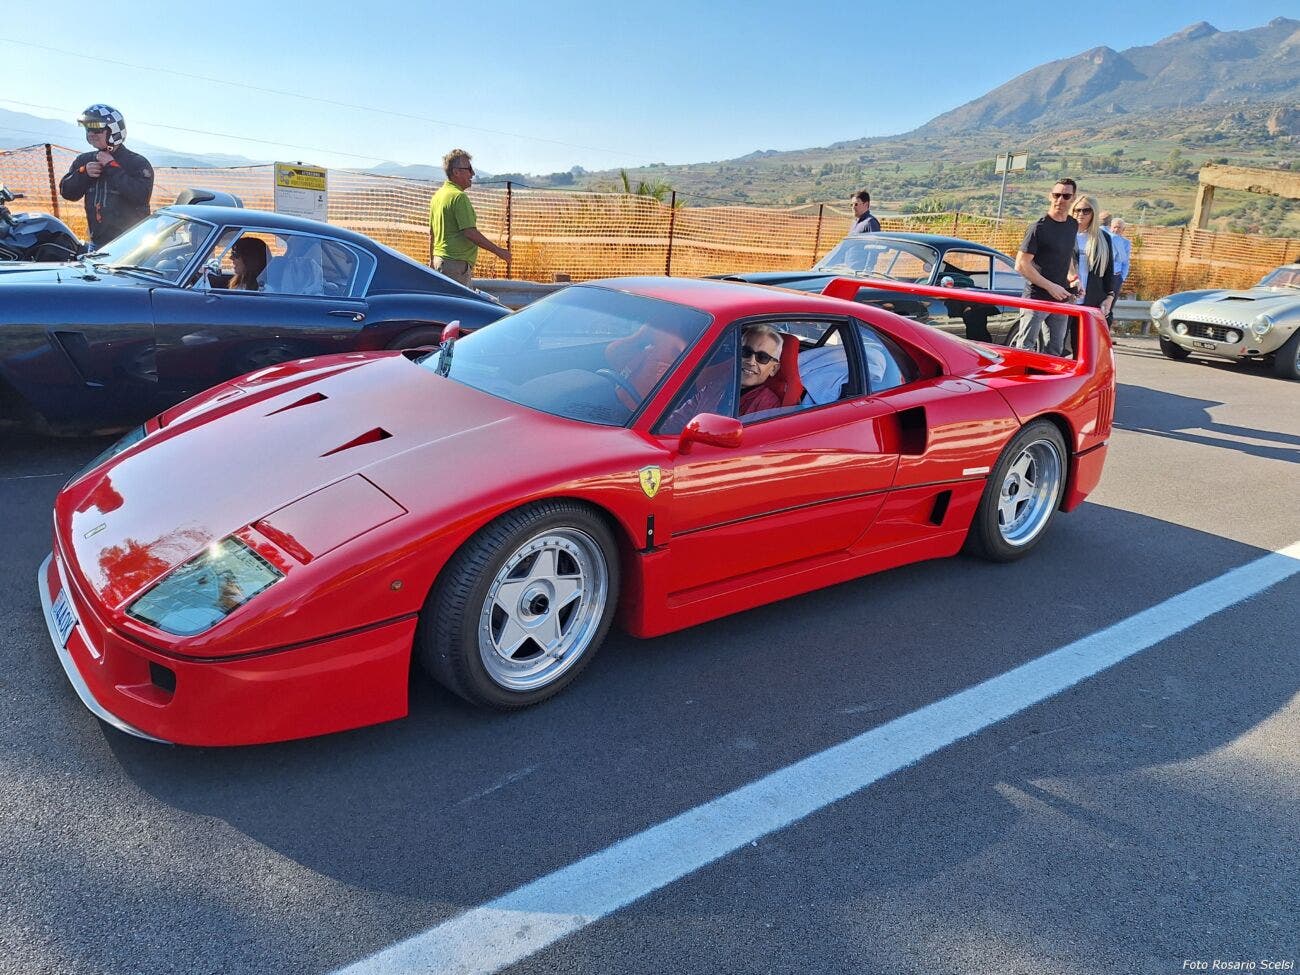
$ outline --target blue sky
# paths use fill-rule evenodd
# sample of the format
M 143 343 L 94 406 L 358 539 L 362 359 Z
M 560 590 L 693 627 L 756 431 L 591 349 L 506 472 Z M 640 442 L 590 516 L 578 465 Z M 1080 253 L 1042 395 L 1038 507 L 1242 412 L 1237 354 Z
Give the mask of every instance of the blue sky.
M 293 158 L 334 166 L 435 162 L 452 146 L 468 148 L 484 171 L 544 173 L 581 165 L 589 169 L 725 159 L 759 149 L 794 149 L 909 130 L 1041 63 L 1103 45 L 1119 49 L 1153 42 L 1201 19 L 1223 30 L 1255 28 L 1278 16 L 1300 17 L 1294 0 L 1168 3 L 1104 0 L 1083 4 L 916 3 L 722 2 L 710 6 L 669 0 L 643 5 L 552 0 L 544 4 L 317 1 L 311 4 L 233 1 L 179 5 L 146 0 L 85 6 L 86 27 L 74 26 L 77 6 L 8 0 L 0 51 L 0 107 L 44 117 L 74 118 L 85 105 L 103 100 L 125 112 L 132 137 L 189 152 L 222 152 L 257 158 Z M 274 92 L 294 92 L 361 108 L 330 105 Z M 186 75 L 219 78 L 271 92 L 219 84 Z

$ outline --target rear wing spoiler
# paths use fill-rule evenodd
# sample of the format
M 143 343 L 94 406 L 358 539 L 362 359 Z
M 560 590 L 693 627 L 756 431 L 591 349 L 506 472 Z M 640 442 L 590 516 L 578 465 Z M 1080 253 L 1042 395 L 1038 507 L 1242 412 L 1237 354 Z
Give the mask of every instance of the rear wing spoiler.
M 1076 352 L 1077 371 L 1092 372 L 1102 348 L 1099 336 L 1109 333 L 1105 319 L 1098 309 L 1087 306 L 1003 295 L 986 291 L 938 287 L 890 280 L 840 277 L 830 281 L 821 293 L 826 296 L 854 302 L 859 291 L 864 288 L 1003 307 L 1012 307 L 1064 315 L 1074 320 L 1070 323 Z M 1063 361 L 1049 357 L 1049 361 Z

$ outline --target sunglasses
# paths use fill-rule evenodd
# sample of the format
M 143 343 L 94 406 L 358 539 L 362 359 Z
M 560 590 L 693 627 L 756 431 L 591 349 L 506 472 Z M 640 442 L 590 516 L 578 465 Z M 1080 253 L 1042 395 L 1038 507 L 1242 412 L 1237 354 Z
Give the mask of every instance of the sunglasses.
M 1074 214 L 1089 214 L 1093 213 L 1093 209 L 1089 207 L 1079 207 L 1074 210 Z
M 756 350 L 748 346 L 742 346 L 741 353 L 743 359 L 753 358 L 761 365 L 765 366 L 777 361 L 777 357 L 762 351 Z
M 1053 191 L 1051 194 L 1052 199 L 1067 200 L 1072 199 L 1075 193 L 1069 192 L 1062 193 Z
M 452 170 L 467 171 L 472 174 L 475 172 L 472 166 L 455 166 Z

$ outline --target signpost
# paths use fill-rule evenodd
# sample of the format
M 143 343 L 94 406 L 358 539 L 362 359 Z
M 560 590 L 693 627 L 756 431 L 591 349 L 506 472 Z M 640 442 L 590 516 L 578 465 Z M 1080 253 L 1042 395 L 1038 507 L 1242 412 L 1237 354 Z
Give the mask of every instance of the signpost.
M 276 212 L 326 222 L 328 213 L 327 168 L 297 163 L 275 162 L 274 208 Z
M 1025 152 L 1007 152 L 999 155 L 995 161 L 995 173 L 1002 173 L 1002 179 L 997 212 L 997 219 L 1000 223 L 1002 216 L 1004 198 L 1008 173 L 1012 171 L 1022 171 L 1026 169 L 1028 156 Z

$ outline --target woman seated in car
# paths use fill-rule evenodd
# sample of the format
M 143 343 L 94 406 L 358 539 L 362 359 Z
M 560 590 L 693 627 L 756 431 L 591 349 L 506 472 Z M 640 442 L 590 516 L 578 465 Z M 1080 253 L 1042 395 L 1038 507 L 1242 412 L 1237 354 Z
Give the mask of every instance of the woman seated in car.
M 267 265 L 269 255 L 267 245 L 259 238 L 246 236 L 238 239 L 231 248 L 230 255 L 235 274 L 228 286 L 231 290 L 244 290 L 257 291 L 262 289 L 261 277 Z
M 744 415 L 781 406 L 781 398 L 770 384 L 778 372 L 783 341 L 781 335 L 769 325 L 755 325 L 746 328 L 742 335 L 741 350 L 741 394 L 739 404 L 739 415 Z

